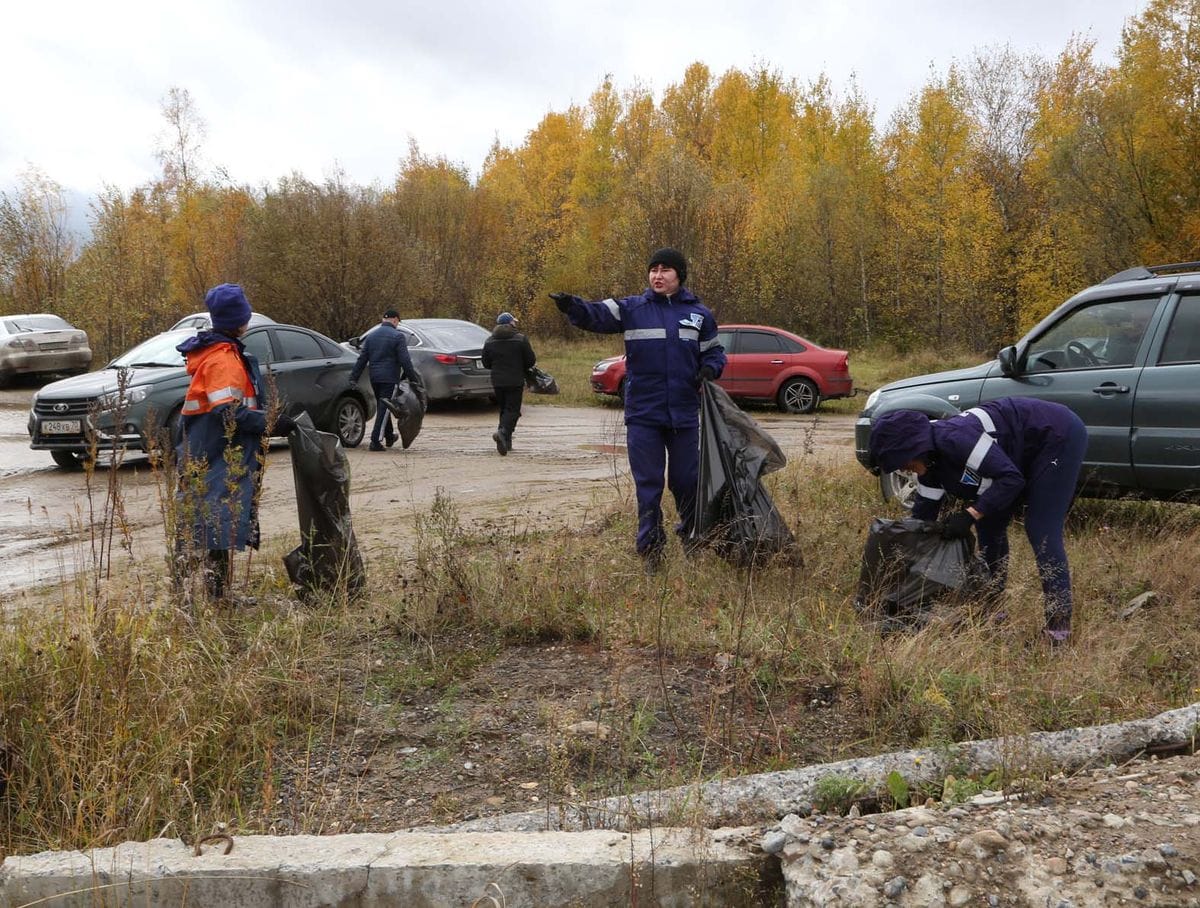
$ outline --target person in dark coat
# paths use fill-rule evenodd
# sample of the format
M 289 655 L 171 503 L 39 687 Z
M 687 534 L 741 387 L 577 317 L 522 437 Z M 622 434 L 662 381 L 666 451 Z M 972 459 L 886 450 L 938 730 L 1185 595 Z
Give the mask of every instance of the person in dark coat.
M 880 472 L 911 471 L 919 478 L 912 516 L 926 520 L 936 520 L 947 492 L 969 504 L 942 520 L 943 535 L 953 538 L 966 537 L 974 526 L 995 589 L 1000 590 L 1006 585 L 1009 550 L 1007 528 L 1020 503 L 1024 503 L 1026 533 L 1036 558 L 1044 596 L 1046 626 L 1043 632 L 1053 646 L 1069 639 L 1073 607 L 1071 581 L 1064 541 L 1065 519 L 1073 498 L 1088 440 L 1086 425 L 1071 409 L 1053 402 L 1013 397 L 986 402 L 957 416 L 933 422 L 920 411 L 901 409 L 879 415 L 872 427 L 869 445 L 870 460 Z
M 517 320 L 510 312 L 501 312 L 491 336 L 485 342 L 482 349 L 481 364 L 491 371 L 491 380 L 499 406 L 499 426 L 492 436 L 499 454 L 506 455 L 512 448 L 512 436 L 520 416 L 527 371 L 536 364 L 536 356 L 526 336 L 517 330 Z
M 211 315 L 211 330 L 202 331 L 178 345 L 191 379 L 181 411 L 177 464 L 181 473 L 179 518 L 182 570 L 191 565 L 191 554 L 206 551 L 205 581 L 208 593 L 215 598 L 223 598 L 230 569 L 229 551 L 258 547 L 257 495 L 259 471 L 268 427 L 261 375 L 255 356 L 247 353 L 240 339 L 249 323 L 252 308 L 239 284 L 222 284 L 209 290 L 204 301 Z M 275 435 L 288 435 L 296 428 L 293 418 L 280 414 L 273 427 Z M 184 526 L 190 526 L 190 540 L 186 540 Z
M 574 326 L 596 333 L 623 333 L 627 368 L 625 408 L 628 459 L 635 484 L 638 510 L 637 551 L 644 559 L 648 573 L 658 570 L 667 538 L 662 526 L 661 500 L 664 487 L 664 468 L 680 520 L 675 532 L 685 539 L 693 518 L 699 465 L 699 394 L 704 381 L 718 378 L 726 364 L 725 352 L 717 336 L 717 322 L 711 311 L 683 286 L 687 278 L 687 261 L 680 251 L 667 247 L 653 252 L 648 263 L 649 287 L 639 295 L 590 303 L 567 293 L 551 293 L 557 306 Z
M 399 381 L 405 377 L 419 386 L 421 379 L 412 363 L 404 333 L 399 330 L 400 314 L 395 308 L 389 308 L 383 315 L 381 324 L 370 330 L 362 339 L 360 354 L 349 378 L 349 385 L 354 386 L 369 363 L 369 375 L 377 406 L 369 447 L 369 451 L 383 451 L 382 436 L 388 448 L 393 447 L 398 436 L 392 424 L 391 411 L 383 402 L 391 397 Z

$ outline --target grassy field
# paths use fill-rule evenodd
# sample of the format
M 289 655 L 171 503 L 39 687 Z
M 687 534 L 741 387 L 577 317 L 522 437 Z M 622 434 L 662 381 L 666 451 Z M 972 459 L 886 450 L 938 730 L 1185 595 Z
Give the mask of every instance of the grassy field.
M 0 849 L 8 853 L 91 846 L 161 835 L 190 837 L 220 830 L 318 832 L 387 828 L 530 806 L 512 796 L 484 797 L 521 784 L 538 787 L 539 804 L 920 745 L 1133 718 L 1200 699 L 1200 627 L 1194 619 L 1200 567 L 1188 556 L 1200 540 L 1200 509 L 1177 504 L 1080 501 L 1069 518 L 1068 541 L 1076 592 L 1075 640 L 1063 653 L 1038 646 L 1042 604 L 1033 560 L 1016 525 L 1006 623 L 997 625 L 967 608 L 941 614 L 922 633 L 880 639 L 852 609 L 866 525 L 883 510 L 874 484 L 858 467 L 803 452 L 768 483 L 797 538 L 805 564 L 738 571 L 711 555 L 686 561 L 674 549 L 663 574 L 645 578 L 627 543 L 634 529 L 627 487 L 584 527 L 551 534 L 464 522 L 446 497 L 421 519 L 417 549 L 403 559 L 372 557 L 372 573 L 396 582 L 376 585 L 370 599 L 352 602 L 335 595 L 314 606 L 299 606 L 271 570 L 281 552 L 265 551 L 237 584 L 254 604 L 181 609 L 167 582 L 140 573 L 107 577 L 104 564 L 85 562 L 78 585 L 46 592 L 44 612 L 26 614 L 0 631 Z M 564 390 L 557 402 L 594 403 L 585 372 L 611 348 L 547 346 L 538 353 Z M 863 354 L 851 363 L 864 387 L 938 364 Z M 119 490 L 95 505 L 120 538 Z M 1158 594 L 1154 604 L 1125 616 L 1127 602 L 1147 590 Z M 582 720 L 607 730 L 582 739 L 562 732 Z M 421 747 L 401 747 L 419 726 Z

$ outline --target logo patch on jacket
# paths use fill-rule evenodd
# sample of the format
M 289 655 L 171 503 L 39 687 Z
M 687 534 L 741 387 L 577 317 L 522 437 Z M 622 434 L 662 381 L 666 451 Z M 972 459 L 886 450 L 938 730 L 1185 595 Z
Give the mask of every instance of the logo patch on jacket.
M 980 478 L 977 473 L 967 468 L 963 473 L 958 482 L 963 486 L 976 487 L 980 486 Z
M 699 313 L 692 313 L 678 321 L 680 326 L 693 328 L 697 330 L 701 329 L 703 322 L 703 314 Z

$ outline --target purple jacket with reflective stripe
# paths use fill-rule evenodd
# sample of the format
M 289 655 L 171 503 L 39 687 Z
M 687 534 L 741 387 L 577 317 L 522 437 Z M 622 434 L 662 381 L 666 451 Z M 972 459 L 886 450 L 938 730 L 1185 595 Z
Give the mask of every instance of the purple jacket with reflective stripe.
M 1068 433 L 1072 420 L 1071 410 L 1059 404 L 1030 398 L 1012 397 L 982 403 L 976 410 L 984 411 L 980 416 L 969 410 L 957 416 L 932 423 L 934 449 L 928 471 L 919 480 L 918 494 L 912 512 L 914 517 L 928 520 L 936 517 L 945 492 L 971 502 L 985 516 L 1009 512 L 1015 507 L 1028 478 L 1036 476 L 1057 454 Z
M 712 312 L 684 287 L 670 299 L 647 288 L 641 295 L 588 303 L 575 296 L 566 316 L 574 326 L 598 333 L 623 333 L 627 368 L 625 400 L 625 423 L 686 429 L 697 427 L 699 420 L 698 372 L 702 366 L 709 366 L 718 377 L 726 364 L 725 353 L 717 338 L 717 324 Z

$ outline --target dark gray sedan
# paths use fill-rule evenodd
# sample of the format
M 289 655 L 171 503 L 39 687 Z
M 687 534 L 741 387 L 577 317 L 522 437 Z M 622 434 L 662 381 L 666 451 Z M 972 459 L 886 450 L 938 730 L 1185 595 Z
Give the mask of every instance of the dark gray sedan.
M 146 451 L 167 436 L 176 424 L 189 382 L 182 355 L 175 348 L 196 331 L 192 328 L 168 331 L 150 338 L 98 371 L 51 383 L 35 394 L 28 424 L 33 449 L 49 451 L 57 465 L 76 468 L 96 451 L 129 450 Z M 363 438 L 367 421 L 375 412 L 374 398 L 365 377 L 352 389 L 346 385 L 356 357 L 326 336 L 302 327 L 272 323 L 251 327 L 242 338 L 248 352 L 257 356 L 269 394 L 278 393 L 282 410 L 292 415 L 307 410 L 318 428 L 338 435 L 345 447 L 356 447 Z M 167 434 L 154 435 L 166 426 Z
M 1002 348 L 995 360 L 967 369 L 924 375 L 891 383 L 870 394 L 856 424 L 856 455 L 867 466 L 867 447 L 873 417 L 898 406 L 921 409 L 934 418 L 964 410 L 981 402 L 1011 396 L 1035 397 L 1062 403 L 1076 412 L 1088 427 L 1089 443 L 1081 478 L 1080 494 L 1101 497 L 1128 495 L 1162 499 L 1200 498 L 1200 263 L 1134 268 L 1117 274 L 1067 300 L 1014 345 Z M 881 476 L 884 497 L 909 497 L 912 478 L 901 473 Z
M 443 318 L 416 318 L 401 321 L 398 327 L 405 335 L 414 366 L 421 375 L 430 401 L 441 402 L 482 398 L 489 399 L 494 396 L 489 370 L 483 367 L 480 360 L 483 344 L 491 333 L 478 324 L 464 320 Z M 342 345 L 357 353 L 364 338 L 373 328 L 347 341 Z

